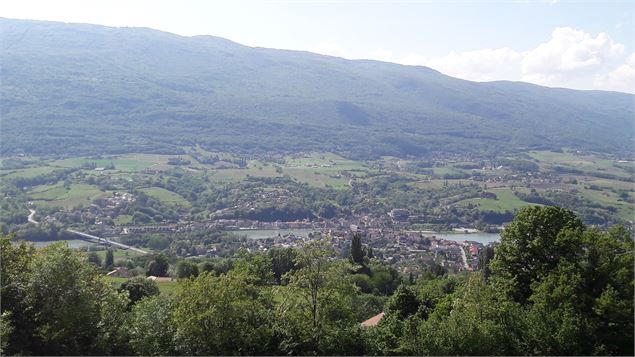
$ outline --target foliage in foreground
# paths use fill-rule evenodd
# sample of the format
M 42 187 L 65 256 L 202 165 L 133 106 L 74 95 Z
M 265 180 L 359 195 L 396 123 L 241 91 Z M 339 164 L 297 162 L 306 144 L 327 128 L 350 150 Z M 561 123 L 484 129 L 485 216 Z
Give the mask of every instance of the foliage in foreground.
M 490 251 L 482 260 L 488 269 L 457 276 L 424 276 L 412 285 L 400 285 L 384 306 L 385 315 L 377 327 L 361 328 L 359 322 L 368 317 L 368 294 L 363 294 L 357 282 L 360 272 L 370 266 L 353 265 L 347 260 L 333 260 L 334 253 L 324 240 L 315 240 L 291 254 L 275 255 L 241 254 L 231 269 L 220 273 L 205 270 L 197 276 L 186 274 L 173 296 L 156 295 L 156 286 L 143 280 L 131 280 L 117 289 L 106 283 L 85 255 L 58 243 L 38 251 L 24 243 L 12 244 L 10 236 L 1 239 L 2 277 L 1 349 L 4 354 L 51 354 L 228 355 L 232 354 L 357 355 L 582 355 L 633 355 L 633 239 L 620 227 L 605 232 L 587 228 L 569 211 L 553 207 L 533 207 L 521 210 L 513 222 L 505 231 L 492 259 Z

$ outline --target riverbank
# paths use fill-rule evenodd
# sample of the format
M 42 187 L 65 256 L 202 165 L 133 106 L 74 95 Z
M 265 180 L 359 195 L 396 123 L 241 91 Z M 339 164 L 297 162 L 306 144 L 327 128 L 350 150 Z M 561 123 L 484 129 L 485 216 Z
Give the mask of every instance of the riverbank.
M 473 241 L 485 244 L 500 241 L 500 233 L 483 233 L 485 232 L 474 233 L 448 232 L 438 233 L 431 231 L 420 231 L 424 236 L 456 241 Z M 308 237 L 309 233 L 321 231 L 319 229 L 272 229 L 268 230 L 233 230 L 227 231 L 235 234 L 239 236 L 243 236 L 250 239 L 261 239 L 274 238 L 279 236 L 294 235 L 300 237 Z

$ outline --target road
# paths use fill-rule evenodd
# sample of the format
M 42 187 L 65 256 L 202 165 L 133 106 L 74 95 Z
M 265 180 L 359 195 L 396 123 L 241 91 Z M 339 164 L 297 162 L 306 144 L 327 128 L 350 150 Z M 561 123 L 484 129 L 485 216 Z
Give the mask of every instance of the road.
M 466 270 L 469 270 L 469 266 L 468 264 L 466 255 L 465 250 L 463 246 L 461 246 L 461 253 L 464 266 Z
M 99 243 L 104 244 L 108 244 L 133 251 L 143 254 L 148 254 L 148 252 L 141 249 L 130 246 L 117 242 L 112 241 L 110 240 L 85 233 L 70 229 L 67 229 L 68 232 L 75 234 L 88 239 L 95 240 Z M 30 213 L 28 217 L 28 222 L 36 224 L 39 224 L 39 222 L 34 220 L 33 218 L 36 212 L 35 210 L 29 209 Z
M 34 220 L 34 218 L 33 218 L 36 212 L 35 210 L 31 209 L 29 209 L 30 213 L 27 218 L 29 223 L 39 224 L 39 222 Z
M 141 249 L 130 246 L 117 242 L 112 241 L 110 240 L 85 233 L 70 229 L 66 230 L 71 233 L 76 234 L 85 238 L 86 238 L 98 241 L 100 243 L 105 243 L 119 247 L 124 249 L 128 249 L 142 254 L 148 254 L 148 252 Z

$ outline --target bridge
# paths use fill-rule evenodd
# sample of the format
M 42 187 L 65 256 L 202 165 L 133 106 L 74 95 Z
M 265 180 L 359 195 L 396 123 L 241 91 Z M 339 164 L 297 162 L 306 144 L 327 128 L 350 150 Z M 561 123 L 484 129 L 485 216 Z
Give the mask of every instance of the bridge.
M 70 229 L 67 229 L 68 232 L 78 235 L 86 239 L 97 241 L 99 243 L 104 244 L 108 244 L 133 251 L 143 254 L 148 254 L 148 252 L 144 250 L 134 247 L 117 242 L 89 234 Z
M 148 252 L 144 250 L 117 242 L 89 234 L 70 229 L 65 230 L 70 233 L 78 235 L 85 239 L 90 240 L 96 241 L 100 244 L 107 244 L 116 246 L 121 248 L 126 249 L 137 252 L 143 254 L 148 254 Z M 29 208 L 30 213 L 28 217 L 28 222 L 39 225 L 39 221 L 35 221 L 34 216 L 37 212 L 33 209 Z

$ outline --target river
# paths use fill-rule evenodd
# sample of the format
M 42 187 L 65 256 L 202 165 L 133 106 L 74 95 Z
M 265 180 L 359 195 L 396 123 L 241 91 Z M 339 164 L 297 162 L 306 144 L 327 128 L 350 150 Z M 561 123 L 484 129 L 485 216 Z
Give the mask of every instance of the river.
M 268 230 L 235 230 L 227 231 L 240 236 L 244 236 L 251 239 L 260 239 L 273 238 L 279 235 L 284 236 L 290 234 L 297 236 L 303 237 L 307 237 L 309 233 L 322 231 L 319 229 L 272 229 Z
M 426 234 L 426 236 L 434 236 L 439 239 L 451 240 L 458 241 L 473 241 L 485 244 L 492 242 L 500 241 L 500 233 L 486 233 L 480 232 L 478 233 L 444 233 Z
M 259 239 L 272 238 L 278 236 L 278 234 L 282 236 L 289 234 L 293 234 L 297 236 L 304 237 L 308 236 L 309 233 L 319 231 L 321 229 L 273 229 L 271 230 L 233 230 L 229 232 L 252 239 Z M 439 233 L 423 234 L 427 236 L 434 236 L 440 239 L 459 241 L 475 241 L 484 244 L 495 242 L 500 240 L 500 233 L 481 233 Z
M 30 241 L 36 248 L 40 248 L 45 247 L 54 243 L 61 242 L 66 242 L 70 248 L 76 248 L 87 247 L 96 245 L 95 243 L 87 242 L 89 241 L 79 240 L 54 240 L 50 241 Z

